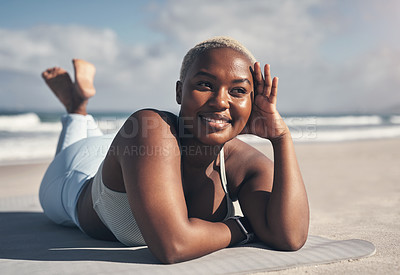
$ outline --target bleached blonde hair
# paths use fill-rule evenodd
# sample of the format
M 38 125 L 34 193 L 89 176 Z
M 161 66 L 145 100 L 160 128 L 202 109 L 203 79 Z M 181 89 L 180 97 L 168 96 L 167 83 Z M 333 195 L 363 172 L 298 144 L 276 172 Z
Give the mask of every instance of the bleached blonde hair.
M 234 50 L 246 56 L 251 62 L 253 65 L 256 61 L 253 55 L 248 49 L 235 39 L 225 36 L 217 36 L 199 43 L 189 50 L 186 54 L 182 62 L 180 73 L 180 81 L 184 81 L 187 73 L 190 67 L 194 62 L 199 55 L 211 49 L 222 48 L 229 48 Z

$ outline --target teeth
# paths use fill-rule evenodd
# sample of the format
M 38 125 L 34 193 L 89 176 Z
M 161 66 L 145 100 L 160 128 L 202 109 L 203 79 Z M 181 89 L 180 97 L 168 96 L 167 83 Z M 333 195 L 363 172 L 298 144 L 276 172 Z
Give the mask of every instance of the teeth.
M 224 120 L 218 120 L 206 117 L 203 117 L 203 119 L 209 122 L 218 123 L 226 123 L 226 121 Z

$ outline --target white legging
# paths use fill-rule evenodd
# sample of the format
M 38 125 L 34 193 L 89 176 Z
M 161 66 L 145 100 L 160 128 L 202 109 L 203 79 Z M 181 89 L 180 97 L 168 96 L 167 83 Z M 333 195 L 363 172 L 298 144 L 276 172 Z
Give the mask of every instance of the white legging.
M 49 166 L 42 180 L 39 192 L 39 196 L 40 202 L 45 214 L 55 223 L 67 226 L 77 226 L 80 228 L 77 215 L 77 203 L 81 192 L 86 181 L 94 176 L 97 170 L 104 158 L 113 139 L 114 135 L 104 135 L 99 128 L 91 115 L 67 114 L 62 117 L 62 129 L 57 147 L 56 156 Z

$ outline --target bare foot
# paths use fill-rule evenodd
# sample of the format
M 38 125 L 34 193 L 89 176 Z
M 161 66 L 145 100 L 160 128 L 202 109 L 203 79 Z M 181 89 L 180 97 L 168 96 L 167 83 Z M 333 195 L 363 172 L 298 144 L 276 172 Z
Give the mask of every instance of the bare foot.
M 63 69 L 58 67 L 54 67 L 46 70 L 42 73 L 42 77 L 45 81 L 45 82 L 66 108 L 68 112 L 71 108 L 73 104 L 72 96 L 74 88 L 74 86 L 68 73 L 68 72 Z
M 86 100 L 95 95 L 96 92 L 93 83 L 96 70 L 95 66 L 92 64 L 83 60 L 79 59 L 73 59 L 73 64 L 75 72 L 75 85 L 78 95 L 84 100 Z
M 73 59 L 73 64 L 75 72 L 75 83 L 72 82 L 70 76 L 64 69 L 57 67 L 51 68 L 42 73 L 42 76 L 49 87 L 65 107 L 68 113 L 73 113 L 85 115 L 87 114 L 86 109 L 88 99 L 95 95 L 96 92 L 93 83 L 96 68 L 92 64 L 80 59 Z

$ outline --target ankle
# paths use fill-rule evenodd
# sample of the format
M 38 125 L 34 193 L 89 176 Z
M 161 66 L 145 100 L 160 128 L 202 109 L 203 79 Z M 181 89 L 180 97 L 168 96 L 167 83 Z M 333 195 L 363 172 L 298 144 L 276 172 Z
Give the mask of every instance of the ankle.
M 66 108 L 68 113 L 70 114 L 74 114 L 87 115 L 87 108 L 88 100 L 84 100 L 86 101 L 83 101 L 79 104 L 74 104 L 69 107 Z

